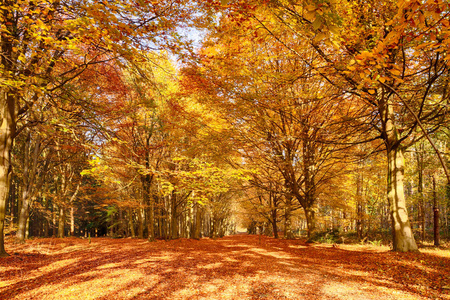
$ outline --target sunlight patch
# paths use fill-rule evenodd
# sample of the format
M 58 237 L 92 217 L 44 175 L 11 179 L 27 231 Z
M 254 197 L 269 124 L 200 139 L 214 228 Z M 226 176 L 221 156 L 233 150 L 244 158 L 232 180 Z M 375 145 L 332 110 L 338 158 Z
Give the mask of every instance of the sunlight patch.
M 119 267 L 122 265 L 119 263 L 108 263 L 110 264 L 101 265 L 103 266 L 98 266 L 97 269 L 106 269 Z
M 142 283 L 145 276 L 145 286 L 155 286 L 158 282 L 159 276 L 153 275 L 145 275 L 138 271 L 128 270 L 125 275 L 122 270 L 116 270 L 105 276 L 101 273 L 94 271 L 77 275 L 60 283 L 52 285 L 50 293 L 48 286 L 44 286 L 30 292 L 30 294 L 22 294 L 21 298 L 41 299 L 48 298 L 48 294 L 52 294 L 50 299 L 77 299 L 89 300 L 107 297 L 116 299 L 121 298 L 131 298 L 136 296 L 143 292 L 141 281 Z
M 290 255 L 284 252 L 278 251 L 280 252 L 270 251 L 260 248 L 253 248 L 249 250 L 251 251 L 262 255 L 269 256 L 280 259 L 291 259 L 294 258 Z
M 293 266 L 295 265 L 289 262 L 281 261 L 277 263 L 279 263 L 280 264 L 289 266 Z
M 399 299 L 406 300 L 423 299 L 414 295 L 404 291 L 393 290 L 390 288 L 379 286 L 356 285 L 352 285 L 348 283 L 344 284 L 337 282 L 333 282 L 327 281 L 327 285 L 323 286 L 321 290 L 327 297 L 335 299 L 353 299 L 357 300 L 362 299 L 371 299 L 376 300 L 380 299 L 380 293 L 388 299 Z
M 224 247 L 233 248 L 237 247 L 246 248 L 250 248 L 253 246 L 246 244 L 236 244 L 234 245 L 224 245 Z
M 239 260 L 229 257 L 225 257 L 224 260 L 228 262 L 239 262 Z
M 224 264 L 220 262 L 216 262 L 218 263 L 213 263 L 201 266 L 197 266 L 197 268 L 206 269 L 212 269 L 221 267 Z
M 299 245 L 290 245 L 287 247 L 295 249 L 304 249 L 308 248 L 307 246 Z

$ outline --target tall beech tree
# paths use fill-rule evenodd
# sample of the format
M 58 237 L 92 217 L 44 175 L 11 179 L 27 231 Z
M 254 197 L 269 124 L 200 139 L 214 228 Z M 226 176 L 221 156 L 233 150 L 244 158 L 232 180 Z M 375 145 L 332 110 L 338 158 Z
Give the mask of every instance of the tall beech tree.
M 329 82 L 349 94 L 355 95 L 373 110 L 373 128 L 383 142 L 387 155 L 387 197 L 391 208 L 393 240 L 393 249 L 399 251 L 416 251 L 417 248 L 408 218 L 403 184 L 404 172 L 404 150 L 424 135 L 428 137 L 427 133 L 436 130 L 445 120 L 448 97 L 448 67 L 450 58 L 448 54 L 449 4 L 444 1 L 390 1 L 378 2 L 374 1 L 309 3 L 301 1 L 273 1 L 262 2 L 271 18 L 246 12 L 246 17 L 257 19 L 261 26 L 281 44 L 299 57 L 303 57 L 298 48 L 292 47 L 284 36 L 278 35 L 275 29 L 282 26 L 302 40 L 307 41 L 321 59 L 322 63 L 311 67 Z

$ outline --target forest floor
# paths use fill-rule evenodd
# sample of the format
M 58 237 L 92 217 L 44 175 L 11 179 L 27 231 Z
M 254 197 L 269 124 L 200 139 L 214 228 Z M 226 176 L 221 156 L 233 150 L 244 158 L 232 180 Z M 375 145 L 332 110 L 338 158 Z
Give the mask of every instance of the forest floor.
M 6 249 L 12 256 L 0 259 L 0 299 L 194 299 L 401 299 L 450 299 L 450 250 L 434 249 L 422 249 L 420 253 L 395 253 L 384 247 L 368 245 L 340 245 L 308 244 L 300 240 L 276 240 L 272 238 L 247 235 L 237 235 L 216 239 L 157 241 L 153 243 L 137 239 L 121 239 L 95 238 L 91 240 L 76 238 L 58 239 L 54 238 L 29 240 L 25 245 L 17 245 L 7 240 Z

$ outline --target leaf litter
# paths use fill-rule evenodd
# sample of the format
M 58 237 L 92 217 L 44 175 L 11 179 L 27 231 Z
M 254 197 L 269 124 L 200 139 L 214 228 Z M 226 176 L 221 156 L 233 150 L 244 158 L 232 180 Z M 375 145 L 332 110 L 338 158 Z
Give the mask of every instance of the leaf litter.
M 365 245 L 338 245 L 308 244 L 301 240 L 277 240 L 272 238 L 247 235 L 236 235 L 213 240 L 205 238 L 200 240 L 180 239 L 168 241 L 157 241 L 152 243 L 138 239 L 123 239 L 93 238 L 90 243 L 87 239 L 73 238 L 58 239 L 54 238 L 28 240 L 27 244 L 20 245 L 7 241 L 6 248 L 11 256 L 0 259 L 0 299 L 208 299 L 425 299 L 450 299 L 450 250 L 424 250 L 420 253 L 395 253 L 384 247 Z

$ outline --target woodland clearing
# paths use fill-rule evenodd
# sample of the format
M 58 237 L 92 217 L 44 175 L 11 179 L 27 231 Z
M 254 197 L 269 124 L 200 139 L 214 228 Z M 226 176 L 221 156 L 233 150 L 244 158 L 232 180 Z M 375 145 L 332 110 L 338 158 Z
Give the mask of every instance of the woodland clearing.
M 430 250 L 424 249 L 419 253 L 403 253 L 391 252 L 387 247 L 367 245 L 342 245 L 308 244 L 301 240 L 279 240 L 263 236 L 247 235 L 234 235 L 215 240 L 206 238 L 198 240 L 182 239 L 149 243 L 145 240 L 98 238 L 87 239 L 73 238 L 58 239 L 54 238 L 28 240 L 26 244 L 7 243 L 7 249 L 12 256 L 0 259 L 0 299 L 379 299 L 450 299 L 449 285 L 450 251 L 437 249 Z

